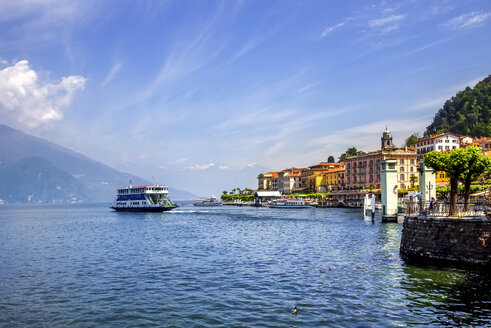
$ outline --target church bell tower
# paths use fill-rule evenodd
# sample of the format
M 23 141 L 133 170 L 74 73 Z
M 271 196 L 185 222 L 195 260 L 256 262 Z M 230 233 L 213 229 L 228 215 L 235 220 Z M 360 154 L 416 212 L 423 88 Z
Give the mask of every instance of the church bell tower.
M 381 149 L 384 150 L 391 150 L 395 147 L 393 147 L 392 138 L 390 131 L 389 131 L 386 126 L 386 130 L 383 133 L 383 135 L 381 139 Z

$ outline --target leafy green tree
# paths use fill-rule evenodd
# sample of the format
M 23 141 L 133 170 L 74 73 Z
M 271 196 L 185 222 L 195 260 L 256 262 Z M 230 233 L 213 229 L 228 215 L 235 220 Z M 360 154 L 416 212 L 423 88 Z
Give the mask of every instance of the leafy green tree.
M 417 142 L 419 139 L 419 138 L 415 132 L 414 134 L 413 134 L 405 140 L 405 146 L 414 146 Z
M 332 156 L 329 156 L 327 162 L 330 163 L 334 163 L 335 161 L 335 160 L 334 156 L 330 155 Z
M 227 195 L 229 193 L 227 191 L 223 191 L 222 193 L 223 195 Z
M 358 155 L 359 151 L 354 147 L 349 147 L 346 152 L 340 155 L 339 160 L 339 162 L 343 162 L 349 157 Z
M 436 151 L 432 151 L 426 154 L 424 161 L 424 165 L 431 168 L 435 171 L 445 171 L 450 179 L 450 204 L 449 215 L 455 215 L 457 211 L 456 210 L 458 187 L 458 182 L 462 175 L 467 169 L 469 158 L 465 152 L 465 148 L 460 148 L 447 153 L 443 153 Z
M 464 207 L 465 211 L 469 211 L 469 203 L 471 190 L 471 186 L 472 182 L 478 180 L 485 173 L 489 170 L 491 166 L 491 162 L 490 158 L 483 154 L 480 149 L 476 146 L 469 146 L 464 149 L 468 162 L 467 165 L 467 170 L 464 172 L 462 177 L 464 182 Z
M 418 183 L 418 177 L 416 176 L 411 176 L 410 178 L 410 182 L 412 186 L 413 189 L 415 184 L 417 181 Z
M 350 156 L 356 156 L 358 154 L 358 150 L 354 147 L 350 147 L 346 152 L 347 155 Z
M 245 194 L 248 195 L 252 195 L 254 194 L 254 190 L 249 188 L 245 188 L 244 191 Z

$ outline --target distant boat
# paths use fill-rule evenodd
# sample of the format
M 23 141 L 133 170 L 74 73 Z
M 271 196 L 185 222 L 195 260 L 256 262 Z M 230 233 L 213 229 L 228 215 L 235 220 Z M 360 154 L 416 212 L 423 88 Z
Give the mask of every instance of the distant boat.
M 193 204 L 195 206 L 222 206 L 223 204 L 223 202 L 217 199 L 217 198 L 213 196 L 210 198 L 201 198 L 194 201 Z
M 117 197 L 116 201 L 112 203 L 111 208 L 117 211 L 128 212 L 161 212 L 170 210 L 177 207 L 170 199 L 168 196 L 168 187 L 155 184 L 154 185 L 134 186 L 130 184 L 128 187 L 117 190 Z
M 304 200 L 294 199 L 276 199 L 278 200 L 273 200 L 268 203 L 268 207 L 275 208 L 307 208 L 311 207 L 311 206 L 310 202 Z

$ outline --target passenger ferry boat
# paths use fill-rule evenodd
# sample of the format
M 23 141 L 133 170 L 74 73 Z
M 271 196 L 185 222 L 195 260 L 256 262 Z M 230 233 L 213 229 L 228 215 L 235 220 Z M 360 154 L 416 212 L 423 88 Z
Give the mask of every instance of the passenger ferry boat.
M 268 207 L 275 208 L 307 208 L 311 207 L 311 205 L 308 201 L 296 199 L 278 199 L 272 201 L 268 203 Z
M 170 210 L 177 207 L 168 197 L 168 187 L 155 184 L 154 185 L 136 186 L 132 186 L 131 183 L 128 187 L 117 190 L 117 197 L 116 201 L 112 203 L 111 208 L 117 211 L 132 212 L 161 212 Z
M 213 197 L 209 198 L 201 198 L 194 201 L 193 204 L 195 206 L 222 206 L 223 204 L 223 202 L 218 200 L 216 197 Z

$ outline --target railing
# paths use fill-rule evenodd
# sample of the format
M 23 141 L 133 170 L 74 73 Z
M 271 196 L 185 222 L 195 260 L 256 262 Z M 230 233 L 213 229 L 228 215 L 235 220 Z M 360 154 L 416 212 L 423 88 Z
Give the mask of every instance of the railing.
M 404 212 L 408 215 L 417 216 L 421 214 L 427 217 L 446 217 L 450 216 L 450 204 L 446 202 L 438 202 L 430 206 L 430 202 L 425 202 L 421 204 L 419 202 L 409 201 L 399 202 L 399 212 Z M 464 203 L 457 202 L 455 214 L 451 217 L 480 217 L 485 216 L 486 212 L 491 211 L 491 209 L 484 201 L 478 200 L 470 203 L 468 211 L 464 210 Z

